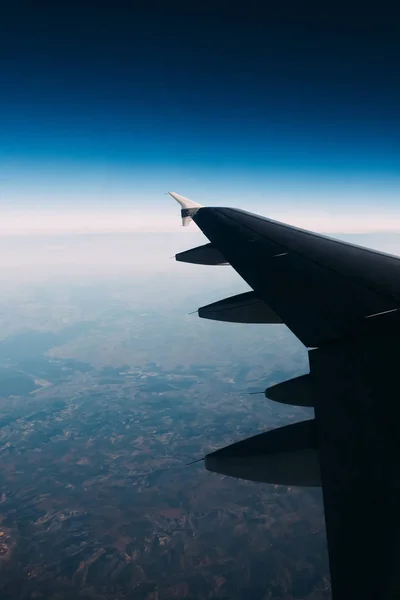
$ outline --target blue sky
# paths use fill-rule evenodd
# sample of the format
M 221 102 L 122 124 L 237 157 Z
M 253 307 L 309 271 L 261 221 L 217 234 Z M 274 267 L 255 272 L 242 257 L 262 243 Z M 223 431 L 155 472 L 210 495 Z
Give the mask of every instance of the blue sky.
M 170 189 L 204 203 L 238 206 L 306 227 L 328 231 L 400 230 L 400 133 L 398 112 L 400 84 L 396 75 L 400 41 L 387 13 L 384 21 L 365 10 L 362 16 L 348 11 L 346 19 L 294 12 L 289 18 L 277 8 L 261 15 L 256 8 L 245 13 L 225 10 L 222 4 L 209 13 L 184 6 L 156 11 L 119 3 L 111 13 L 108 4 L 55 6 L 41 6 L 7 13 L 1 32 L 7 60 L 0 76 L 0 201 L 1 219 L 0 234 L 39 231 L 171 231 L 178 222 L 176 209 L 164 193 Z

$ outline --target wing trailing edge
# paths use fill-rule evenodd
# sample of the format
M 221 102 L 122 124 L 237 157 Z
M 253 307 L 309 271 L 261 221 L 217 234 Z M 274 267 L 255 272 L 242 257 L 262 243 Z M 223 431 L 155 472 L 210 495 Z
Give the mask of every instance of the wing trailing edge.
M 243 440 L 209 454 L 205 456 L 205 466 L 207 470 L 233 477 L 253 481 L 283 485 L 306 486 L 317 487 L 321 485 L 315 423 L 313 419 L 278 428 Z
M 208 243 L 182 252 L 175 255 L 175 259 L 179 262 L 192 263 L 190 264 L 213 265 L 224 265 L 228 264 L 224 257 L 212 244 Z
M 294 378 L 272 386 L 265 390 L 265 396 L 270 399 L 276 402 L 294 406 L 311 407 L 315 407 L 316 399 L 316 393 L 313 384 L 313 379 L 309 373 L 301 376 Z
M 226 322 L 264 324 L 281 324 L 282 321 L 271 308 L 252 291 L 233 296 L 210 304 L 199 308 L 198 313 L 200 318 L 222 321 Z

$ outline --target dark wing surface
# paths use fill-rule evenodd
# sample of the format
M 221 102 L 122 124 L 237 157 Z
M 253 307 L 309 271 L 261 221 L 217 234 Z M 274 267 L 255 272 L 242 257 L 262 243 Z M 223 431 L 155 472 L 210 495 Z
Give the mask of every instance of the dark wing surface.
M 399 387 L 400 365 L 400 258 L 338 241 L 239 210 L 227 208 L 193 208 L 185 206 L 186 211 L 207 237 L 212 245 L 252 288 L 256 296 L 272 310 L 309 349 L 310 373 L 307 377 L 312 392 L 325 511 L 333 596 L 334 600 L 368 600 L 400 598 L 400 398 Z
M 326 341 L 343 336 L 371 316 L 400 307 L 400 262 L 399 258 L 342 242 L 289 226 L 236 209 L 207 207 L 197 211 L 193 219 L 210 241 L 257 294 L 282 320 L 307 347 L 315 347 Z

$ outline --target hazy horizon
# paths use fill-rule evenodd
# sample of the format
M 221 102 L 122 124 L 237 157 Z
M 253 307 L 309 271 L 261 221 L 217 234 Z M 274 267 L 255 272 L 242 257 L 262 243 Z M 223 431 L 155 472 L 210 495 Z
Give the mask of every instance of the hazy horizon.
M 218 284 L 222 281 L 237 282 L 238 287 L 245 285 L 232 268 L 228 266 L 217 267 L 187 264 L 175 261 L 175 255 L 180 252 L 208 242 L 207 238 L 198 230 L 193 222 L 189 228 L 181 228 L 179 222 L 179 211 L 175 211 L 176 230 L 172 232 L 89 233 L 7 236 L 0 236 L 0 277 L 2 282 L 24 282 L 81 278 L 92 280 L 117 280 L 126 277 L 159 277 L 172 287 L 179 282 L 184 288 L 189 289 L 193 282 L 202 282 L 212 294 L 213 285 Z M 329 236 L 394 255 L 400 255 L 400 233 L 329 233 Z

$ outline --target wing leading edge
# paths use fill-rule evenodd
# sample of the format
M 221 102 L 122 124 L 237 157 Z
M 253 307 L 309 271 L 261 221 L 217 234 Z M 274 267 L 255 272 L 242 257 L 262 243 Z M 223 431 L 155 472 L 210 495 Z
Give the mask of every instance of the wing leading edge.
M 310 373 L 301 380 L 271 392 L 296 405 L 296 389 L 300 394 L 298 405 L 314 406 L 316 441 L 304 439 L 299 447 L 317 450 L 323 491 L 333 596 L 335 600 L 400 598 L 400 520 L 399 516 L 400 474 L 398 463 L 400 456 L 400 404 L 397 399 L 400 328 L 400 258 L 332 239 L 236 209 L 196 207 L 190 215 L 209 240 L 212 245 L 253 289 L 254 296 L 266 305 L 309 349 Z M 230 475 L 261 481 L 272 481 L 291 431 L 281 435 L 276 430 L 263 435 L 263 453 L 276 453 L 277 459 L 267 457 L 252 463 L 248 448 L 253 448 L 251 440 L 246 444 L 246 456 L 238 459 L 239 443 L 228 450 Z M 216 466 L 220 450 L 206 457 L 206 464 Z M 306 477 L 296 477 L 297 482 L 312 480 L 305 464 Z M 304 468 L 298 460 L 296 469 Z

